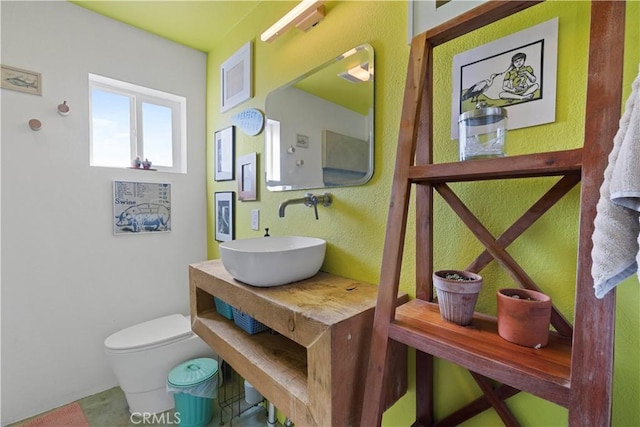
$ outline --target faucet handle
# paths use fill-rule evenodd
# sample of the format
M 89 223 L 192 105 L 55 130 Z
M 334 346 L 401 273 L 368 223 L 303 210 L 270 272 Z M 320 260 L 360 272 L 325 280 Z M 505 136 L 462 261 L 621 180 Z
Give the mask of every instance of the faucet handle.
M 315 203 L 317 203 L 317 198 L 311 193 L 306 193 L 303 199 L 304 201 L 304 205 L 307 207 L 312 207 L 314 204 L 314 197 L 315 199 Z
M 315 217 L 317 221 L 319 219 L 317 207 L 318 201 L 318 197 L 315 195 L 311 193 L 307 193 L 305 197 L 305 205 L 308 207 L 313 207 L 314 209 Z
M 285 207 L 289 204 L 303 204 L 307 207 L 313 207 L 316 220 L 320 219 L 319 218 L 318 211 L 317 207 L 319 202 L 326 207 L 331 206 L 332 202 L 332 195 L 329 193 L 325 193 L 320 196 L 315 195 L 311 193 L 307 193 L 304 197 L 296 199 L 292 199 L 286 200 L 280 204 L 279 211 L 279 216 L 284 218 L 284 211 Z

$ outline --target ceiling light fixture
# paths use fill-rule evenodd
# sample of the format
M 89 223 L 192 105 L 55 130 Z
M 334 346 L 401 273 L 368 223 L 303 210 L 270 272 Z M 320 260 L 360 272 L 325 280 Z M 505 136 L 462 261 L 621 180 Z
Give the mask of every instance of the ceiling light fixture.
M 369 63 L 365 63 L 351 68 L 342 73 L 338 74 L 338 76 L 353 83 L 357 83 L 369 81 L 371 77 L 371 72 L 369 69 Z
M 299 4 L 292 9 L 279 20 L 264 32 L 262 34 L 260 39 L 264 42 L 271 42 L 281 35 L 294 25 L 301 30 L 306 31 L 313 27 L 324 18 L 324 8 L 323 4 L 326 0 L 302 0 Z

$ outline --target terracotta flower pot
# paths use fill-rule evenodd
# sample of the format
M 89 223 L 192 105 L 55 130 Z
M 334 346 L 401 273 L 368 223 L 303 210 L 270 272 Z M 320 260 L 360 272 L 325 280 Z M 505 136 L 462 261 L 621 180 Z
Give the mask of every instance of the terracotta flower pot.
M 549 330 L 552 302 L 550 297 L 540 292 L 516 288 L 512 289 L 508 288 L 497 291 L 498 323 L 498 333 L 503 339 L 523 346 L 537 348 L 543 347 L 548 344 Z
M 443 319 L 463 326 L 471 323 L 479 293 L 482 287 L 482 277 L 474 273 L 465 271 L 455 270 L 441 270 L 433 273 L 433 283 L 436 290 L 440 312 Z

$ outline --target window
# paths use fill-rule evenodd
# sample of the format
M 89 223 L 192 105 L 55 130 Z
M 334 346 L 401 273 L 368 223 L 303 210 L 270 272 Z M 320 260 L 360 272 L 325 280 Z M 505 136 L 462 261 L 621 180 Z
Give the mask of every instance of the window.
M 137 157 L 143 160 L 147 159 L 152 162 L 152 168 L 160 171 L 186 173 L 186 98 L 93 74 L 89 74 L 91 118 L 91 137 L 90 162 L 91 166 L 115 167 L 130 167 Z
M 267 118 L 265 132 L 266 143 L 265 162 L 268 165 L 266 173 L 267 185 L 279 184 L 281 180 L 281 176 L 280 129 L 280 121 Z

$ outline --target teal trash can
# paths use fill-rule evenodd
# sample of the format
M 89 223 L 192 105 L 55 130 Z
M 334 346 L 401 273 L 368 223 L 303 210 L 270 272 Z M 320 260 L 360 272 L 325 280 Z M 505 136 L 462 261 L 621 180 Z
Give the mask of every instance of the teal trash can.
M 218 376 L 218 364 L 216 360 L 209 358 L 199 358 L 184 362 L 174 368 L 169 372 L 167 380 L 167 391 L 173 393 L 175 404 L 175 413 L 181 427 L 204 427 L 212 420 L 214 400 L 217 396 Z

